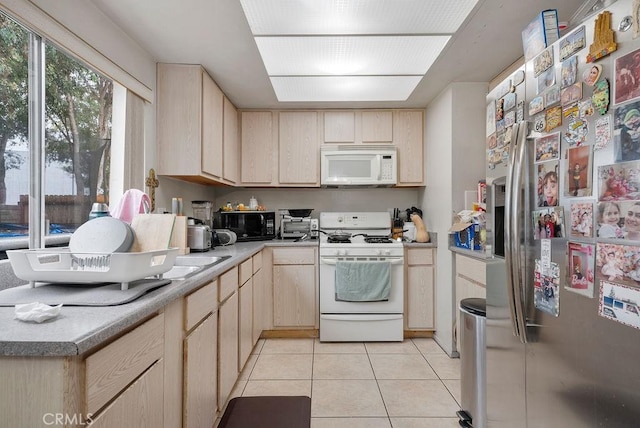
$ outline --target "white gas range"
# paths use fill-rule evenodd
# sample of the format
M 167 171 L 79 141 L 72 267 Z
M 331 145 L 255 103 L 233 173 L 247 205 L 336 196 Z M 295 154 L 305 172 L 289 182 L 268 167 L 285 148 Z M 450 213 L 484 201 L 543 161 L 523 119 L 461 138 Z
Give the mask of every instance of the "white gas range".
M 391 215 L 387 212 L 322 212 L 319 217 L 320 235 L 319 255 L 320 259 L 320 341 L 403 341 L 404 275 L 404 252 L 402 242 L 391 239 Z

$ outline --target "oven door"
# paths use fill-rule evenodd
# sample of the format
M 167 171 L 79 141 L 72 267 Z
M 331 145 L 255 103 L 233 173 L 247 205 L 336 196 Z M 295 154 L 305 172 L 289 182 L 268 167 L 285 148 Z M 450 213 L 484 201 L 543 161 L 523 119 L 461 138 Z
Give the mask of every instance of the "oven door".
M 403 282 L 403 267 L 404 261 L 402 256 L 398 257 L 332 257 L 320 256 L 320 313 L 325 314 L 403 314 Z M 359 262 L 391 262 L 391 268 L 390 276 L 391 282 L 391 289 L 388 301 L 362 301 L 354 302 L 337 300 L 335 283 L 336 265 L 338 261 Z

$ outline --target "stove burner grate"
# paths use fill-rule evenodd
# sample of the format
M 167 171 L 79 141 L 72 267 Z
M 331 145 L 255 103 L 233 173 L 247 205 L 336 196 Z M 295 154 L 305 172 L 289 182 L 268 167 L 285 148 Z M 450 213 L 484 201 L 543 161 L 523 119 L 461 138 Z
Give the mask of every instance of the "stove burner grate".
M 366 236 L 363 240 L 367 243 L 377 243 L 375 244 L 382 243 L 393 243 L 392 239 L 386 236 Z
M 340 238 L 329 236 L 328 235 L 327 242 L 330 243 L 351 243 L 351 241 L 350 239 Z

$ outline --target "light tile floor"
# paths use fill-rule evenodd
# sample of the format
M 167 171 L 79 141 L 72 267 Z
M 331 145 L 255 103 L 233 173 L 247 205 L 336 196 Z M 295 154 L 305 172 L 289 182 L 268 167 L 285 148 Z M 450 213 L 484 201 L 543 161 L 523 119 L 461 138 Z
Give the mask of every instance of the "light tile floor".
M 261 339 L 254 349 L 232 393 L 232 397 L 268 395 L 309 395 L 312 401 L 312 415 L 311 428 L 453 428 L 459 426 L 456 414 L 460 401 L 460 360 L 449 358 L 433 339 L 420 338 L 391 343 L 320 343 L 318 339 Z

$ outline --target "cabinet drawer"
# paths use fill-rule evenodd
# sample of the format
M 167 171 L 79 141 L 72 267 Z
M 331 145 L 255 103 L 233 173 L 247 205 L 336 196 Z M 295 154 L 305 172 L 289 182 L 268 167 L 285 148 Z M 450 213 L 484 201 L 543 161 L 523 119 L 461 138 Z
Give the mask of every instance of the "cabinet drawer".
M 102 428 L 133 426 L 139 427 L 154 428 L 163 426 L 163 397 L 162 393 L 163 387 L 163 359 L 156 363 L 130 386 L 98 416 L 93 418 L 89 426 Z
M 218 278 L 212 282 L 204 286 L 185 297 L 185 332 L 190 330 L 210 313 L 217 311 L 218 282 Z
M 262 268 L 262 251 L 258 253 L 257 253 L 252 257 L 253 261 L 253 272 L 254 274 Z
M 407 249 L 407 265 L 433 265 L 433 248 L 425 248 L 423 249 Z
M 253 273 L 252 260 L 250 257 L 249 259 L 241 263 L 239 269 L 239 285 L 241 286 L 245 284 L 251 277 Z
M 293 264 L 297 265 L 306 264 L 315 264 L 316 260 L 316 257 L 314 248 L 273 248 L 273 265 L 286 265 Z
M 159 314 L 135 329 L 86 358 L 86 389 L 87 413 L 95 413 L 133 381 L 156 361 L 163 357 L 164 345 L 164 314 Z
M 459 255 L 456 255 L 456 275 L 460 275 L 468 278 L 481 284 L 486 285 L 486 265 L 483 261 L 472 258 Z
M 219 279 L 219 294 L 218 301 L 222 302 L 229 296 L 238 289 L 238 282 L 239 276 L 238 267 L 234 267 L 220 276 Z

